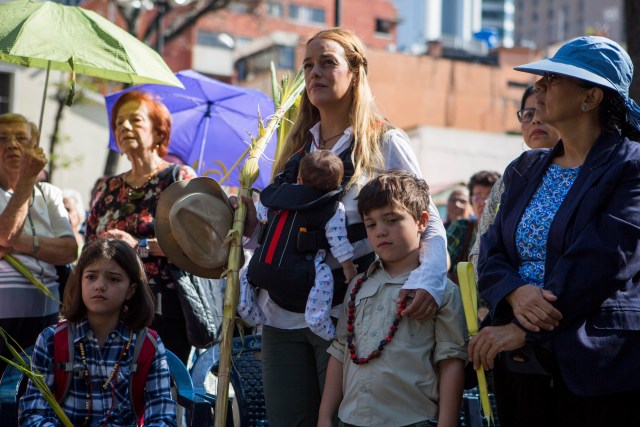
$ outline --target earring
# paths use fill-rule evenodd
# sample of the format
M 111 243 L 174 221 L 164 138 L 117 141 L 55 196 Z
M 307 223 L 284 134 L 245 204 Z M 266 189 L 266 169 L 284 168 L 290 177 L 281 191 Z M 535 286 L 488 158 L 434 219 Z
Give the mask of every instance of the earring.
M 588 105 L 582 105 L 581 108 L 582 111 L 585 112 L 586 112 L 588 107 L 586 106 Z
M 123 311 L 124 315 L 127 315 L 129 311 L 129 308 L 127 304 L 126 303 L 123 307 Z

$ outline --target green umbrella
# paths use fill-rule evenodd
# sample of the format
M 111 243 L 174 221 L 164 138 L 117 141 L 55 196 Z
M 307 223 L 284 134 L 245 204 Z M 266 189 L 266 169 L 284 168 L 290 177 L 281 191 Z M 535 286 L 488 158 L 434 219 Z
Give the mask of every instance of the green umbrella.
M 0 5 L 0 61 L 47 70 L 47 85 L 49 69 L 72 72 L 72 92 L 75 85 L 75 73 L 133 84 L 155 83 L 184 87 L 158 54 L 152 49 L 126 31 L 94 12 L 80 7 L 67 6 L 48 1 L 40 2 L 29 0 L 21 0 Z M 44 103 L 43 99 L 40 121 L 41 127 Z M 45 84 L 45 97 L 47 89 Z

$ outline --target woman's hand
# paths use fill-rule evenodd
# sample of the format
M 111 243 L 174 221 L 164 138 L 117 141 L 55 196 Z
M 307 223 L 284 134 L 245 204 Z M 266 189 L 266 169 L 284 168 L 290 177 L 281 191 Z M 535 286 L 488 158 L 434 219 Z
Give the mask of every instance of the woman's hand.
M 506 325 L 486 327 L 482 329 L 475 336 L 471 337 L 468 348 L 469 359 L 473 364 L 475 370 L 482 364 L 485 369 L 493 369 L 495 357 L 502 351 L 506 351 L 515 350 L 524 346 L 526 336 L 525 332 L 515 324 L 511 323 Z
M 517 320 L 523 327 L 532 332 L 539 332 L 541 328 L 545 330 L 550 331 L 559 325 L 562 315 L 551 303 L 557 300 L 557 296 L 549 291 L 533 285 L 528 284 L 518 288 L 505 297 L 507 301 L 511 306 Z
M 246 196 L 242 196 L 242 201 L 247 205 L 247 210 L 244 227 L 244 233 L 243 233 L 245 237 L 251 237 L 258 223 L 257 213 L 255 205 L 252 198 Z M 238 202 L 236 196 L 230 196 L 229 201 L 233 208 L 236 209 L 238 208 Z
M 135 249 L 138 244 L 138 240 L 133 237 L 132 235 L 125 231 L 118 229 L 112 229 L 102 233 L 97 237 L 102 238 L 110 238 L 122 240 L 128 244 Z
M 434 299 L 430 293 L 423 289 L 408 290 L 402 289 L 396 301 L 399 304 L 403 302 L 406 298 L 412 298 L 412 300 L 402 313 L 402 316 L 407 316 L 414 320 L 428 320 L 434 317 L 437 311 L 438 307 Z

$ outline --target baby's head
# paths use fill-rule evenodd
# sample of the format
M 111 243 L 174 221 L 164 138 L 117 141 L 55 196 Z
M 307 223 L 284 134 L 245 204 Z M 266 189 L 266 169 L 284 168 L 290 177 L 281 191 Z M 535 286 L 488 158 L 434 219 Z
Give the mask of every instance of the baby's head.
M 302 158 L 299 164 L 298 177 L 297 183 L 311 187 L 317 190 L 326 192 L 336 190 L 340 185 L 344 176 L 344 166 L 342 160 L 335 154 L 328 150 L 318 150 L 307 154 Z

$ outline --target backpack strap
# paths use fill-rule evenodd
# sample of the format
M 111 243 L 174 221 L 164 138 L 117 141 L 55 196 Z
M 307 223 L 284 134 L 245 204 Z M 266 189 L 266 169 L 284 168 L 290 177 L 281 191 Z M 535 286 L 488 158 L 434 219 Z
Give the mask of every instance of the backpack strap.
M 73 368 L 74 352 L 74 344 L 75 328 L 67 321 L 62 321 L 57 324 L 54 334 L 54 394 L 57 402 L 62 403 L 67 395 L 71 384 Z
M 156 331 L 148 328 L 142 328 L 137 334 L 132 361 L 131 372 L 129 386 L 129 394 L 133 411 L 135 416 L 138 420 L 138 425 L 142 425 L 144 418 L 144 407 L 145 403 L 144 394 L 147 380 L 151 365 L 157 350 L 157 341 L 158 335 Z

